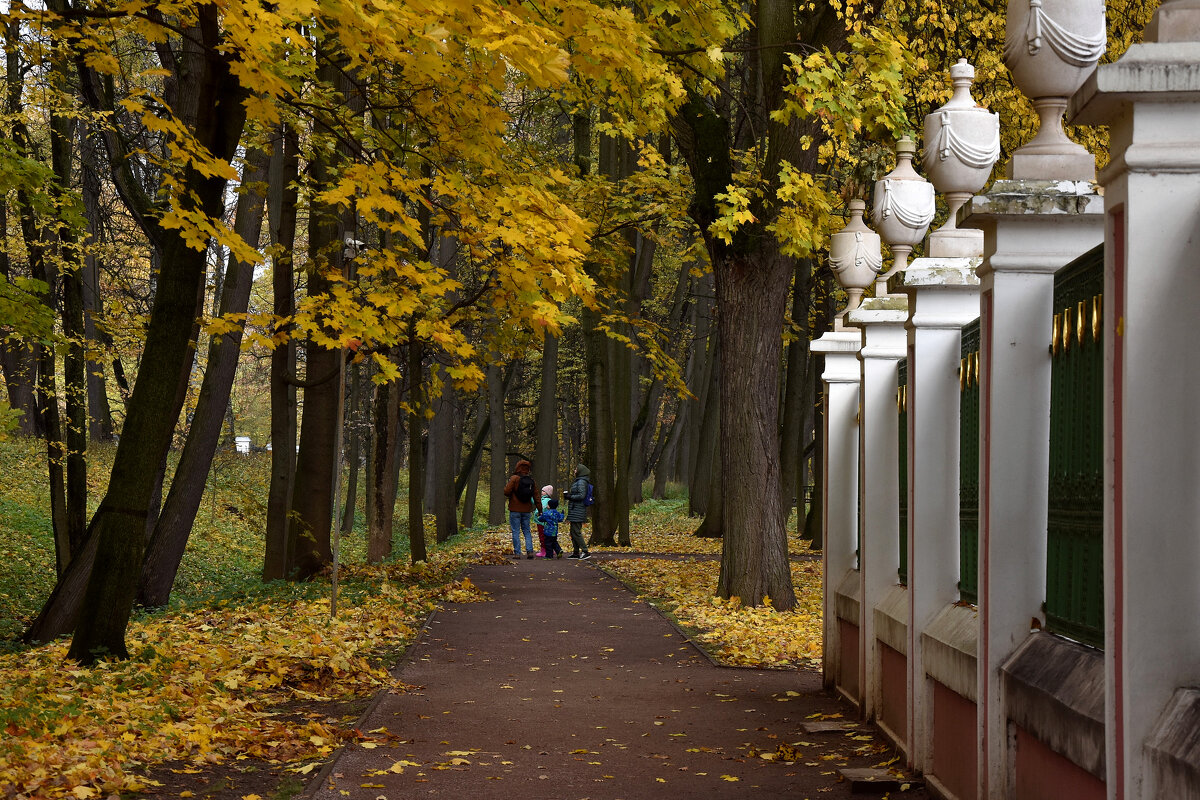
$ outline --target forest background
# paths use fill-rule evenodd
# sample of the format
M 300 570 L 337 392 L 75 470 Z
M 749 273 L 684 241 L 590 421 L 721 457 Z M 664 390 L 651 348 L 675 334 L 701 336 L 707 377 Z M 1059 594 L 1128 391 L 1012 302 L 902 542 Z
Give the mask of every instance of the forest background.
M 537 483 L 566 487 L 578 462 L 590 466 L 598 497 L 587 531 L 593 546 L 720 555 L 714 560 L 624 559 L 624 578 L 657 597 L 732 663 L 793 666 L 820 655 L 819 568 L 800 552 L 820 544 L 820 378 L 808 343 L 827 329 L 842 298 L 826 264 L 828 235 L 892 165 L 892 144 L 950 96 L 948 67 L 963 56 L 976 66 L 975 100 L 1001 115 L 1001 165 L 1034 132 L 1036 117 L 1003 68 L 1004 6 L 989 0 L 854 0 L 400 1 L 11 0 L 0 5 L 4 58 L 0 106 L 0 364 L 6 389 L 0 416 L 0 647 L 0 795 L 92 797 L 147 789 L 156 778 L 186 795 L 220 769 L 261 770 L 263 793 L 311 770 L 339 744 L 388 734 L 355 732 L 349 699 L 396 687 L 385 670 L 436 602 L 487 600 L 458 574 L 467 562 L 502 562 L 503 484 L 518 456 L 530 458 Z M 1109 2 L 1109 61 L 1138 39 L 1157 2 Z M 1068 131 L 1106 163 L 1105 130 Z M 235 453 L 235 437 L 250 437 L 252 453 Z
M 722 538 L 717 596 L 788 610 L 795 605 L 786 520 L 818 540 L 821 506 L 806 488 L 819 482 L 820 377 L 807 343 L 828 328 L 840 297 L 823 255 L 848 203 L 891 167 L 891 145 L 949 96 L 948 66 L 962 56 L 977 67 L 976 100 L 1002 116 L 1002 158 L 1033 135 L 1036 117 L 1003 68 L 1004 11 L 994 2 L 759 0 L 758 4 L 557 2 L 217 2 L 48 0 L 43 6 L 11 1 L 2 15 L 5 57 L 0 134 L 0 318 L 8 432 L 43 441 L 56 585 L 22 635 L 29 644 L 73 633 L 69 657 L 83 664 L 130 655 L 124 638 L 134 607 L 163 607 L 172 596 L 216 452 L 240 434 L 270 451 L 261 578 L 302 581 L 329 574 L 338 540 L 363 508 L 367 562 L 387 561 L 399 533 L 414 564 L 426 560 L 425 513 L 439 543 L 476 524 L 478 496 L 488 498 L 487 524 L 505 521 L 501 487 L 517 457 L 531 458 L 537 483 L 566 486 L 578 462 L 590 465 L 599 501 L 591 510 L 591 544 L 633 546 L 630 508 L 682 484 L 698 536 Z M 1110 61 L 1137 39 L 1156 2 L 1110 3 Z M 117 442 L 105 480 L 87 478 L 95 447 Z M 1072 131 L 1105 162 L 1104 130 Z

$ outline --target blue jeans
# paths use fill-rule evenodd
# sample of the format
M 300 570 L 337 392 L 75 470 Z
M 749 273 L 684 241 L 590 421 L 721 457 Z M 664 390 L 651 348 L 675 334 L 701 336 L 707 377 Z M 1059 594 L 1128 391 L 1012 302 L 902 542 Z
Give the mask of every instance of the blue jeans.
M 523 530 L 526 553 L 533 553 L 530 524 L 531 512 L 521 512 L 509 511 L 509 517 L 514 554 L 520 555 L 521 551 L 520 542 L 520 535 Z

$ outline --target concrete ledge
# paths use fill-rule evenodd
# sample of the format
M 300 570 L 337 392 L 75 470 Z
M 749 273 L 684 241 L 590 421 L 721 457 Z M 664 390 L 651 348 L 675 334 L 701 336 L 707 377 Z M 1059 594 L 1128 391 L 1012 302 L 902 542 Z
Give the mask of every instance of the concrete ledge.
M 977 702 L 978 611 L 973 607 L 953 605 L 942 610 L 926 628 L 921 637 L 926 675 L 970 701 Z
M 874 610 L 874 617 L 876 638 L 898 652 L 907 657 L 908 653 L 908 623 L 909 599 L 907 586 L 897 585 L 891 589 Z
M 1168 798 L 1200 797 L 1200 689 L 1184 688 L 1175 691 L 1162 716 L 1149 737 L 1145 748 L 1151 780 L 1151 796 Z
M 861 584 L 858 570 L 850 570 L 840 582 L 835 590 L 835 615 L 858 626 L 861 621 L 860 609 L 861 605 Z
M 1049 747 L 1100 780 L 1105 781 L 1105 700 L 1104 661 L 1102 652 L 1045 632 L 1035 632 L 1021 644 L 1001 668 L 1006 716 Z

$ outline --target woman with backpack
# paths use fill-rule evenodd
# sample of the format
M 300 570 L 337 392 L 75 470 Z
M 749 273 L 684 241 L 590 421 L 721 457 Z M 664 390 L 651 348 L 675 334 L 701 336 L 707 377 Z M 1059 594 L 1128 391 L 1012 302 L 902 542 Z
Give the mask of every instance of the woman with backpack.
M 582 559 L 590 559 L 590 554 L 582 534 L 582 526 L 587 520 L 587 508 L 592 502 L 593 494 L 590 481 L 590 471 L 584 464 L 578 464 L 574 480 L 565 495 L 568 502 L 568 508 L 566 519 L 570 524 L 570 533 L 573 551 L 567 558 Z
M 503 493 L 508 499 L 509 518 L 515 559 L 521 556 L 521 544 L 520 535 L 523 531 L 526 556 L 529 560 L 534 558 L 530 522 L 531 515 L 533 511 L 533 500 L 536 489 L 531 474 L 531 464 L 528 460 L 519 459 L 514 468 L 514 472 L 505 485 Z

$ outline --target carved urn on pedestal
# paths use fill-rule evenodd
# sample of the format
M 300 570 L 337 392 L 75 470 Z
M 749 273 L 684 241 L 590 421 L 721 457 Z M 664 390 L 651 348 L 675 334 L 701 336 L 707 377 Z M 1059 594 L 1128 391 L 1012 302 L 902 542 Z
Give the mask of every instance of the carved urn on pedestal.
M 935 188 L 913 170 L 911 162 L 916 152 L 916 144 L 906 135 L 896 144 L 897 164 L 892 171 L 876 182 L 872 220 L 882 239 L 891 249 L 894 258 L 892 268 L 877 280 L 876 295 L 882 295 L 886 290 L 887 279 L 906 268 L 911 250 L 922 241 L 935 214 Z
M 946 196 L 950 218 L 930 238 L 930 256 L 975 256 L 982 248 L 982 231 L 958 229 L 956 220 L 958 209 L 986 184 L 999 153 L 999 116 L 976 104 L 969 91 L 976 71 L 964 58 L 949 69 L 954 89 L 951 98 L 942 106 L 926 116 L 923 127 L 925 148 L 922 164 L 925 173 L 938 191 Z
M 1062 120 L 1068 100 L 1092 72 L 1106 48 L 1105 7 L 1103 0 L 1008 0 L 1004 59 L 1016 85 L 1032 102 L 1039 116 L 1039 129 L 1034 139 L 1017 150 L 1013 156 L 1012 177 L 1018 179 L 1091 179 L 1094 174 L 1094 159 L 1084 148 L 1066 137 Z
M 862 218 L 866 207 L 865 202 L 856 198 L 848 204 L 851 218 L 844 228 L 830 236 L 830 265 L 839 282 L 850 297 L 846 308 L 839 316 L 839 320 L 859 305 L 865 290 L 877 278 L 882 266 L 881 241 L 879 235 L 867 227 Z

